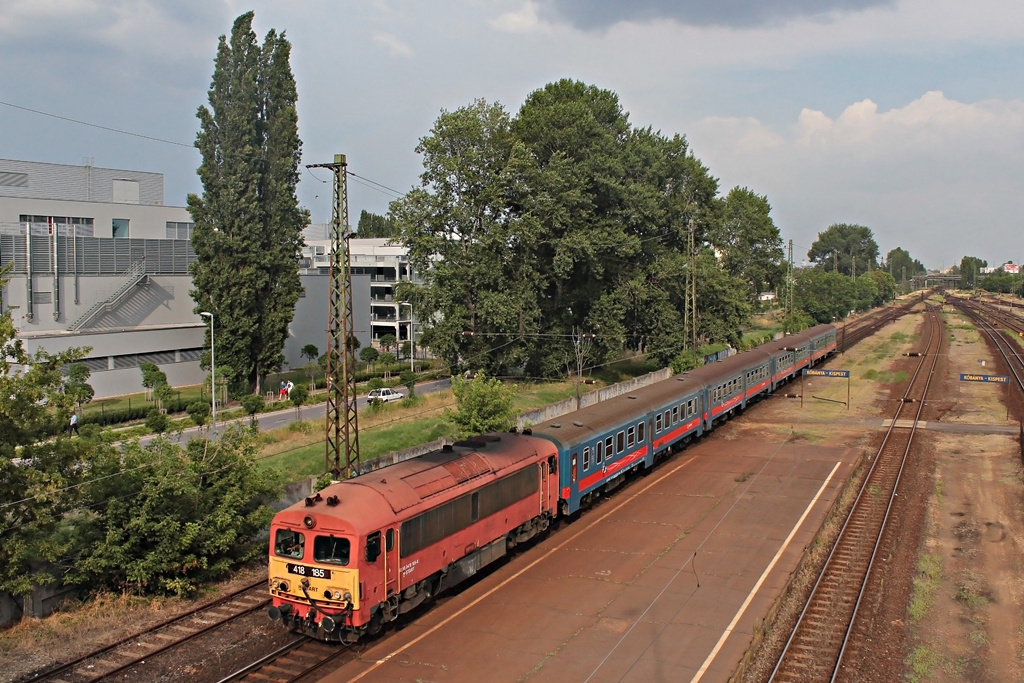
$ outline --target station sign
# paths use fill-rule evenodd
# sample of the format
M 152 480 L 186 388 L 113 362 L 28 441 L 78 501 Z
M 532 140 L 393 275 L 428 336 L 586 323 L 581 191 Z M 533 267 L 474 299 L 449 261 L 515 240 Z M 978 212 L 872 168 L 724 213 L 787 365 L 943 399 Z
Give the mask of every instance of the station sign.
M 969 373 L 960 373 L 960 381 L 969 382 L 976 382 L 997 383 L 1008 384 L 1009 380 L 1008 376 L 1002 375 L 988 375 Z
M 809 376 L 816 376 L 838 378 L 850 378 L 850 370 L 832 370 L 810 369 L 804 369 L 802 374 Z

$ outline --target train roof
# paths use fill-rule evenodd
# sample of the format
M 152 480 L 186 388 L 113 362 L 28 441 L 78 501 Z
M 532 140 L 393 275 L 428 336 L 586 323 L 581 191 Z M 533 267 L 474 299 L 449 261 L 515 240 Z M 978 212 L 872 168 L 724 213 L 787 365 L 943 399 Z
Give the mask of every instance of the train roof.
M 555 454 L 553 447 L 545 440 L 523 435 L 509 433 L 484 435 L 433 451 L 332 485 L 323 490 L 311 507 L 302 500 L 279 514 L 293 513 L 302 516 L 314 513 L 324 522 L 324 528 L 329 528 L 331 519 L 344 520 L 359 534 L 378 529 L 403 510 L 444 498 L 443 494 L 469 481 L 484 477 L 496 478 L 525 460 L 542 459 Z M 328 500 L 337 496 L 337 505 L 329 505 Z
M 581 409 L 537 424 L 531 427 L 532 432 L 546 437 L 564 446 L 585 442 L 621 424 L 625 415 L 654 410 L 673 401 L 701 390 L 704 384 L 698 379 L 691 377 L 691 373 L 683 373 L 608 399 Z

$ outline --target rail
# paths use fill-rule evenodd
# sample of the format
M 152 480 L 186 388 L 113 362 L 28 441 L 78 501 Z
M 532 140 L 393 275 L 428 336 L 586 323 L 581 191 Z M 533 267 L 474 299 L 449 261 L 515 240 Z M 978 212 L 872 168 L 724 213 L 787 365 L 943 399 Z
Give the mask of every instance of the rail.
M 843 659 L 858 640 L 854 636 L 854 628 L 884 533 L 895 502 L 900 480 L 925 403 L 942 339 L 938 317 L 930 311 L 926 349 L 918 364 L 866 475 L 842 527 L 769 679 L 773 681 L 835 681 L 842 669 Z M 908 430 L 898 421 L 906 406 L 917 406 Z M 925 364 L 930 361 L 928 371 L 922 376 Z

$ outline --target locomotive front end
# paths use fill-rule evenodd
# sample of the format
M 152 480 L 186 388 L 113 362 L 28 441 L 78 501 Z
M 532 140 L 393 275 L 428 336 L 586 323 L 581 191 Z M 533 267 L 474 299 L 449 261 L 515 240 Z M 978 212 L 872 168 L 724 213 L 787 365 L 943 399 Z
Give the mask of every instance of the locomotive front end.
M 312 517 L 307 516 L 302 523 L 296 524 L 286 519 L 276 519 L 271 529 L 271 550 L 268 569 L 268 581 L 272 604 L 267 613 L 271 619 L 280 620 L 292 630 L 323 640 L 331 641 L 354 642 L 358 637 L 357 625 L 354 620 L 359 611 L 359 571 L 353 551 L 354 539 L 345 533 L 315 528 Z

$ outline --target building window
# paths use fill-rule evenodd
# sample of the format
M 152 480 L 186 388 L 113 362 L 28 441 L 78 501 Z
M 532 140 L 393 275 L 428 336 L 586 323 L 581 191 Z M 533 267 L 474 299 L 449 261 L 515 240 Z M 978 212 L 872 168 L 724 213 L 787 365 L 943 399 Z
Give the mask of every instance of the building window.
M 112 221 L 112 238 L 129 238 L 129 219 L 115 218 Z
M 166 221 L 166 238 L 171 239 L 190 240 L 194 227 L 194 222 L 182 222 Z

